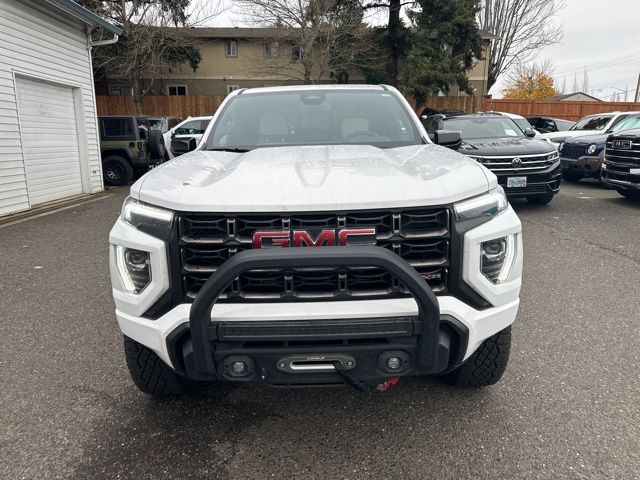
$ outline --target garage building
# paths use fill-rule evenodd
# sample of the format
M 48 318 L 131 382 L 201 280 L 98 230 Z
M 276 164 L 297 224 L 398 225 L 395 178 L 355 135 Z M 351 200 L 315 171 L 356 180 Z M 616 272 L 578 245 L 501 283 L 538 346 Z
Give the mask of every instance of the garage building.
M 70 0 L 0 0 L 0 216 L 31 209 L 44 203 L 102 191 L 103 187 L 92 73 L 90 28 L 99 27 L 113 34 L 113 42 L 120 33 L 119 29 Z

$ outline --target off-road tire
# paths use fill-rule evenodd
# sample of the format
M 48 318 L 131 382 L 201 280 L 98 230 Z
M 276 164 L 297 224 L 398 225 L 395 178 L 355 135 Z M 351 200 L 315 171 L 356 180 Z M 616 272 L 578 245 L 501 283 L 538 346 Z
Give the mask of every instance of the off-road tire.
M 148 150 L 151 157 L 154 160 L 162 162 L 165 161 L 166 148 L 163 135 L 161 131 L 156 129 L 151 129 L 148 133 Z
M 572 182 L 577 182 L 582 179 L 585 175 L 579 172 L 563 171 L 562 173 L 562 177 L 565 181 Z
M 555 195 L 544 195 L 546 196 L 531 197 L 527 197 L 527 200 L 530 204 L 535 205 L 539 205 L 541 206 L 549 204 L 552 200 L 554 196 Z
M 475 387 L 492 385 L 498 382 L 502 376 L 507 366 L 509 356 L 511 340 L 511 326 L 510 326 L 485 340 L 464 364 L 452 371 L 442 376 L 441 379 L 447 384 L 458 387 Z
M 126 361 L 131 377 L 135 385 L 144 393 L 159 397 L 182 394 L 192 390 L 195 386 L 196 382 L 191 381 L 179 375 L 169 367 L 150 349 L 128 337 L 124 336 L 124 346 Z
M 625 189 L 617 189 L 618 193 L 626 198 L 637 201 L 640 201 L 640 191 L 637 191 Z
M 103 172 L 105 184 L 112 186 L 123 186 L 128 184 L 133 179 L 134 171 L 132 166 L 127 159 L 119 156 L 110 156 L 102 160 Z

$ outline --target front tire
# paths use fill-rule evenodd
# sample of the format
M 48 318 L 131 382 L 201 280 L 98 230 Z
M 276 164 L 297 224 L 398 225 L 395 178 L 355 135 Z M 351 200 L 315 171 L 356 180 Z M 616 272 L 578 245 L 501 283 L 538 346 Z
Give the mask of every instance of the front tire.
M 141 344 L 128 337 L 124 336 L 124 346 L 126 361 L 131 377 L 135 385 L 144 393 L 158 397 L 183 394 L 194 389 L 195 383 L 179 375 L 160 359 L 155 352 Z
M 506 369 L 509 357 L 511 341 L 511 325 L 503 330 L 485 340 L 466 362 L 452 371 L 442 376 L 441 379 L 447 384 L 458 387 L 476 387 L 492 385 L 498 382 Z
M 549 204 L 553 198 L 555 196 L 553 195 L 544 195 L 546 196 L 532 197 L 528 197 L 527 200 L 530 204 L 535 205 L 540 205 L 540 206 Z
M 128 184 L 132 180 L 134 173 L 133 167 L 125 158 L 117 156 L 109 156 L 103 160 L 103 175 L 106 184 L 110 186 L 123 186 Z
M 637 201 L 640 201 L 640 191 L 629 190 L 625 189 L 617 189 L 618 193 L 626 198 Z

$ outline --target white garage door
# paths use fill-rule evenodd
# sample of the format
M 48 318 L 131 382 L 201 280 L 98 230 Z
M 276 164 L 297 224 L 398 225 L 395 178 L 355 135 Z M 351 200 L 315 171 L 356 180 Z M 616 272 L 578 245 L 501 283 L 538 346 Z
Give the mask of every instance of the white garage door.
M 82 183 L 77 126 L 72 88 L 54 85 L 44 82 L 21 78 L 17 78 L 18 108 L 28 193 L 31 206 L 50 201 L 82 193 Z

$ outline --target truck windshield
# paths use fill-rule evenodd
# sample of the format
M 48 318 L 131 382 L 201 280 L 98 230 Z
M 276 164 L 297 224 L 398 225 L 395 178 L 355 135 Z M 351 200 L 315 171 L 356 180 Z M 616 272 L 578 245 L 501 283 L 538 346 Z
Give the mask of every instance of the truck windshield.
M 445 120 L 444 128 L 448 130 L 461 130 L 463 140 L 480 139 L 503 138 L 521 138 L 525 136 L 522 131 L 511 119 L 504 117 L 456 117 Z
M 363 144 L 386 148 L 424 143 L 408 111 L 391 92 L 380 90 L 296 90 L 298 91 L 247 93 L 231 98 L 218 118 L 207 140 L 207 150 L 250 150 L 256 148 L 282 146 Z
M 593 116 L 585 117 L 580 120 L 568 130 L 604 130 L 607 125 L 613 116 L 610 115 L 606 115 L 602 116 Z

